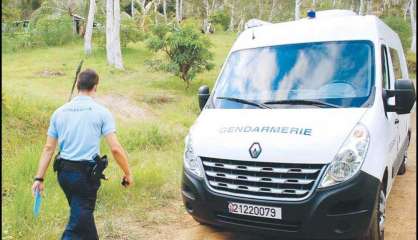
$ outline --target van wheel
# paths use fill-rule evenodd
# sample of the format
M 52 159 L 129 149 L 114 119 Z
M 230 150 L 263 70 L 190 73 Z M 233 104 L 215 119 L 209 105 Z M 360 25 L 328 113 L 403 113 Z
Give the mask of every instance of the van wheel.
M 405 151 L 404 158 L 400 167 L 398 171 L 397 175 L 404 175 L 406 173 L 406 169 L 407 155 L 407 151 Z
M 372 218 L 372 222 L 371 225 L 365 235 L 364 235 L 357 240 L 384 240 L 384 230 L 385 218 L 386 198 L 385 193 L 382 187 L 380 190 L 378 203 L 377 203 L 375 208 L 376 215 Z

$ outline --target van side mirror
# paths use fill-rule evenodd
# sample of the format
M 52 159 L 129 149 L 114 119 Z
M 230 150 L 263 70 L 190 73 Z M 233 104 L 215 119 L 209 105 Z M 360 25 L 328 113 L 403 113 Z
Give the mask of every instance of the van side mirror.
M 395 80 L 395 90 L 384 90 L 384 97 L 386 100 L 386 107 L 387 112 L 395 112 L 399 114 L 406 114 L 410 113 L 415 103 L 416 99 L 416 95 L 414 86 L 412 80 Z M 395 105 L 388 105 L 387 100 L 391 97 L 395 97 Z
M 209 87 L 206 85 L 203 85 L 198 89 L 198 93 L 199 105 L 201 111 L 204 107 L 210 95 L 209 91 Z

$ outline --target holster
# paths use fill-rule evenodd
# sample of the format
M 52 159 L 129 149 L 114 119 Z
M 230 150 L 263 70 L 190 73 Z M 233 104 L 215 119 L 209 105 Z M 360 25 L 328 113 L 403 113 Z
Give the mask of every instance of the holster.
M 60 166 L 61 160 L 59 152 L 55 157 L 53 163 L 53 168 L 54 172 L 56 172 L 61 170 Z
M 104 171 L 108 165 L 108 160 L 106 155 L 105 154 L 102 158 L 98 155 L 97 154 L 94 158 L 94 160 L 95 164 L 93 166 L 90 171 L 90 176 L 91 180 L 98 180 L 102 179 L 107 180 L 107 179 L 103 172 L 105 172 Z

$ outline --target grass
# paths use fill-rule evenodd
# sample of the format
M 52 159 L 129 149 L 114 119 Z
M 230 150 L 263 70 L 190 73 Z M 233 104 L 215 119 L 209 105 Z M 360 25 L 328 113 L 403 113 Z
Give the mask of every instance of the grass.
M 96 49 L 91 57 L 85 58 L 83 67 L 96 69 L 100 75 L 99 96 L 108 95 L 116 95 L 128 98 L 141 107 L 150 109 L 152 117 L 134 120 L 117 119 L 118 136 L 128 153 L 136 184 L 130 189 L 122 189 L 120 185 L 121 172 L 112 159 L 106 173 L 110 180 L 102 183 L 97 204 L 96 218 L 101 237 L 105 239 L 137 239 L 127 231 L 121 232 L 119 228 L 125 228 L 119 222 L 120 216 L 132 218 L 136 222 L 157 222 L 151 212 L 164 206 L 174 199 L 180 199 L 180 179 L 182 167 L 183 140 L 189 128 L 199 113 L 196 93 L 199 85 L 206 84 L 212 87 L 227 53 L 236 35 L 223 33 L 218 33 L 210 36 L 213 46 L 215 69 L 200 75 L 191 83 L 190 89 L 186 90 L 183 82 L 175 77 L 165 73 L 149 71 L 143 62 L 153 56 L 142 43 L 134 44 L 123 50 L 124 72 L 107 67 L 104 49 Z M 58 239 L 67 221 L 68 209 L 64 195 L 58 185 L 50 166 L 46 177 L 46 190 L 39 219 L 34 219 L 32 213 L 32 199 L 30 188 L 45 138 L 50 116 L 54 110 L 67 100 L 74 76 L 75 69 L 83 55 L 82 44 L 78 42 L 62 47 L 32 49 L 15 53 L 3 53 L 2 86 L 2 151 L 2 239 Z M 47 77 L 41 75 L 44 70 L 62 73 L 64 75 Z M 102 141 L 102 153 L 110 156 L 109 150 Z M 164 222 L 168 216 L 157 217 L 158 222 Z M 415 55 L 408 55 L 411 62 Z
M 120 185 L 121 172 L 112 158 L 106 173 L 111 179 L 103 183 L 99 191 L 96 215 L 100 235 L 106 239 L 120 239 L 116 220 L 118 216 L 130 216 L 136 221 L 153 221 L 148 212 L 164 206 L 171 200 L 180 198 L 180 179 L 182 167 L 183 140 L 189 128 L 198 114 L 197 89 L 202 83 L 212 86 L 227 53 L 236 36 L 232 34 L 218 33 L 210 36 L 213 46 L 215 68 L 209 72 L 198 75 L 187 91 L 182 81 L 168 74 L 150 71 L 143 63 L 152 56 L 142 43 L 134 44 L 123 50 L 124 72 L 107 67 L 104 49 L 96 49 L 92 56 L 85 58 L 83 68 L 93 68 L 101 75 L 98 96 L 109 95 L 116 95 L 128 98 L 139 106 L 143 106 L 151 111 L 152 117 L 134 120 L 117 119 L 118 136 L 128 153 L 136 184 L 130 189 L 123 189 Z M 46 188 L 39 219 L 33 218 L 32 209 L 33 200 L 30 189 L 45 139 L 50 116 L 54 110 L 67 100 L 74 76 L 75 68 L 84 56 L 81 42 L 77 42 L 61 47 L 30 49 L 13 53 L 3 53 L 2 86 L 3 109 L 2 114 L 2 168 L 2 239 L 58 239 L 66 223 L 69 210 L 65 199 L 50 165 L 45 182 Z M 41 74 L 46 70 L 50 72 L 59 72 L 61 75 L 46 77 Z M 102 141 L 102 153 L 110 155 L 109 151 Z

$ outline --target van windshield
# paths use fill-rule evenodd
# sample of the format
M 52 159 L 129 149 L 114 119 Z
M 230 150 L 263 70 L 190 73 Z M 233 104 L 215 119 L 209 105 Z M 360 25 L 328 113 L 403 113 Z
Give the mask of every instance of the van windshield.
M 213 95 L 214 108 L 255 108 L 257 104 L 246 104 L 242 101 L 233 101 L 237 99 L 249 101 L 259 104 L 266 105 L 272 108 L 283 107 L 296 107 L 311 102 L 320 102 L 322 107 L 332 106 L 343 107 L 362 107 L 366 102 L 371 94 L 374 81 L 373 46 L 370 41 L 340 41 L 336 42 L 325 42 L 282 45 L 240 50 L 231 53 L 221 74 Z

